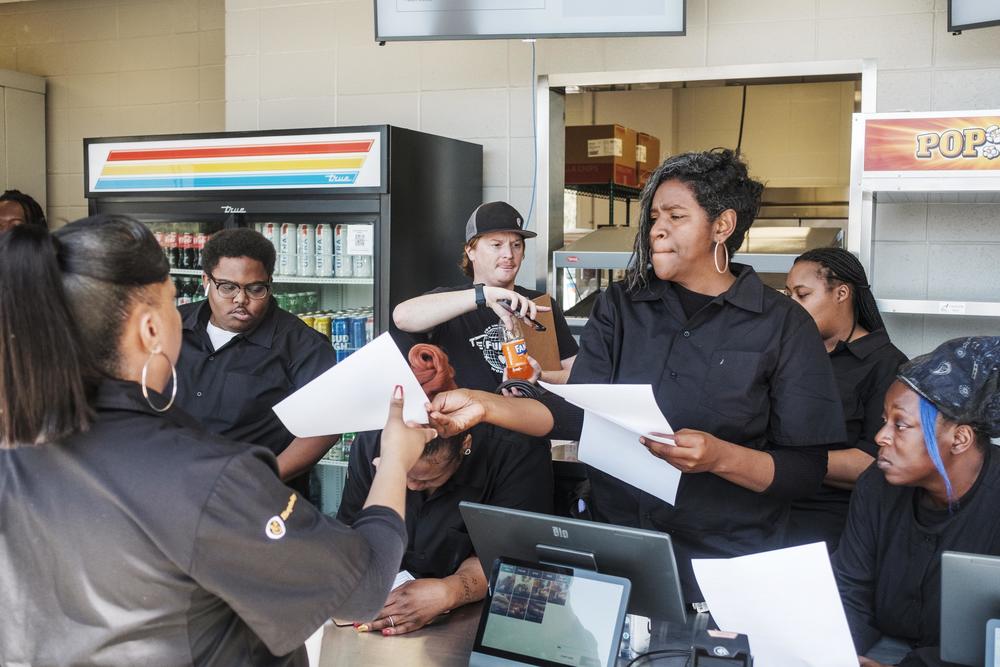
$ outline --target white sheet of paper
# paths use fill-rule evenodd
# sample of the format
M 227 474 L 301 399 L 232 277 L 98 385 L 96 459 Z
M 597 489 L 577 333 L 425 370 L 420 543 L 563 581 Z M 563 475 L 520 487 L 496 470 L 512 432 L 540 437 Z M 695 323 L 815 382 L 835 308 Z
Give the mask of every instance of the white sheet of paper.
M 415 577 L 407 570 L 399 571 L 394 580 L 391 590 L 394 590 L 400 586 L 410 581 L 414 581 Z
M 593 412 L 585 411 L 583 427 L 577 453 L 578 459 L 668 503 L 674 504 L 682 473 L 662 459 L 655 457 L 639 442 L 637 433 L 604 418 Z
M 638 441 L 638 436 L 653 433 L 673 434 L 673 430 L 657 404 L 650 385 L 618 384 L 574 384 L 558 385 L 541 382 L 542 386 L 585 411 L 583 428 L 579 444 L 578 459 L 668 503 L 674 504 L 681 477 L 680 471 L 661 459 L 654 456 Z M 656 437 L 659 442 L 673 443 Z
M 857 658 L 825 544 L 816 543 L 727 559 L 692 559 L 696 578 L 714 619 L 720 629 L 747 634 L 756 667 L 857 667 Z
M 424 406 L 428 399 L 405 359 L 388 333 L 381 335 L 276 405 L 273 410 L 288 430 L 297 437 L 307 437 L 382 429 L 386 421 L 390 402 L 395 385 L 402 385 L 404 392 L 404 420 L 427 423 L 427 414 Z

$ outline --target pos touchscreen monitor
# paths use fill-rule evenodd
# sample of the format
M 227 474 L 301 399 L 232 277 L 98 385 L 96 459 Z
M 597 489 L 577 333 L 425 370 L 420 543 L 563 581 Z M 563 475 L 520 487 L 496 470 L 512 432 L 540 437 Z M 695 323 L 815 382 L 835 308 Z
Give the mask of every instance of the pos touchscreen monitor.
M 473 545 L 485 572 L 491 572 L 496 558 L 509 558 L 591 570 L 628 579 L 632 584 L 627 612 L 661 620 L 683 623 L 686 618 L 674 553 L 669 534 L 491 506 L 462 501 L 460 510 Z

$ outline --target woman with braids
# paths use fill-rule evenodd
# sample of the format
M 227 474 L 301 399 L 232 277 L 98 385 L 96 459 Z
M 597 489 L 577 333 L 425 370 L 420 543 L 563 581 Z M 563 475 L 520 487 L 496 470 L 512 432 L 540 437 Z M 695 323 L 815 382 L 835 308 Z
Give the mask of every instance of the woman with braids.
M 846 519 L 851 490 L 859 475 L 872 464 L 878 451 L 873 438 L 882 425 L 881 413 L 884 395 L 906 357 L 890 342 L 860 261 L 848 251 L 840 248 L 822 248 L 808 251 L 797 258 L 787 277 L 786 290 L 790 297 L 806 309 L 815 321 L 832 363 L 846 420 L 847 442 L 829 452 L 824 485 L 814 497 L 793 501 L 788 544 L 795 545 L 825 541 L 831 554 L 836 548 Z
M 30 196 L 16 189 L 3 191 L 0 195 L 0 232 L 6 231 L 15 226 L 25 224 L 47 229 L 48 227 L 44 212 L 36 200 Z
M 268 449 L 237 444 L 200 430 L 190 417 L 172 407 L 182 330 L 168 265 L 152 233 L 139 223 L 124 217 L 95 216 L 67 225 L 51 236 L 43 229 L 24 224 L 0 235 L 0 607 L 6 611 L 0 627 L 0 663 L 7 665 L 229 665 L 306 667 L 305 640 L 332 615 L 369 618 L 383 606 L 404 549 L 405 476 L 435 431 L 405 426 L 402 420 L 402 390 L 397 388 L 382 439 L 382 462 L 353 528 L 326 517 L 278 480 L 276 459 Z
M 374 622 L 358 626 L 363 630 L 380 632 L 384 635 L 399 635 L 419 629 L 442 613 L 485 597 L 488 580 L 474 551 L 459 511 L 459 502 L 468 501 L 542 513 L 552 513 L 553 485 L 550 449 L 546 441 L 521 435 L 487 424 L 480 424 L 468 431 L 430 441 L 407 476 L 406 513 L 408 544 L 399 567 L 417 578 L 394 589 Z M 359 433 L 351 451 L 347 482 L 338 514 L 340 520 L 350 525 L 356 520 L 376 470 L 381 466 L 380 457 L 382 432 Z M 409 350 L 409 363 L 426 394 L 432 399 L 439 393 L 455 389 L 455 373 L 445 353 L 437 345 L 417 344 Z
M 878 448 L 877 464 L 862 474 L 853 491 L 847 524 L 833 561 L 847 618 L 858 654 L 865 654 L 883 635 L 904 640 L 913 650 L 898 664 L 910 667 L 940 664 L 941 553 L 947 551 L 1000 555 L 1000 524 L 995 516 L 1000 505 L 1000 456 L 988 439 L 1000 436 L 1000 336 L 954 339 L 902 366 L 884 398 L 884 424 L 874 438 Z M 879 663 L 863 657 L 860 664 L 878 667 Z
M 791 500 L 814 495 L 825 476 L 827 446 L 845 441 L 844 420 L 830 363 L 812 318 L 797 304 L 764 285 L 751 267 L 731 261 L 759 209 L 762 184 L 749 177 L 747 167 L 730 149 L 670 156 L 653 174 L 642 193 L 633 262 L 623 282 L 614 284 L 598 299 L 582 337 L 569 383 L 651 384 L 658 405 L 675 430 L 672 445 L 641 438 L 648 451 L 684 472 L 673 507 L 591 467 L 591 511 L 597 520 L 671 533 L 684 592 L 690 603 L 703 600 L 692 573 L 691 558 L 737 556 L 783 546 Z M 579 439 L 583 414 L 548 395 L 540 402 L 459 391 L 439 395 L 432 403 L 432 422 L 449 432 L 480 420 L 551 437 Z

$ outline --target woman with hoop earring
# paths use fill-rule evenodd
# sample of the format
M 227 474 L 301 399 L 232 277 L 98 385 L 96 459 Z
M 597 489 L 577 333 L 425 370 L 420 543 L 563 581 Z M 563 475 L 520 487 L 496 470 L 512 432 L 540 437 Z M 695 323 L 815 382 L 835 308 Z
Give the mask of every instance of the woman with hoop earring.
M 624 281 L 612 285 L 597 301 L 583 334 L 569 383 L 650 384 L 660 409 L 676 431 L 668 445 L 641 437 L 649 452 L 683 471 L 675 505 L 670 505 L 592 467 L 590 508 L 596 520 L 671 533 L 684 595 L 692 603 L 703 600 L 694 578 L 690 559 L 736 556 L 782 547 L 791 500 L 815 494 L 825 475 L 827 447 L 845 440 L 844 419 L 831 367 L 815 324 L 806 311 L 776 291 L 765 286 L 751 267 L 731 261 L 758 212 L 763 185 L 749 176 L 746 164 L 730 149 L 672 155 L 657 168 L 642 192 L 633 259 Z M 504 399 L 460 390 L 436 396 L 431 417 L 447 432 L 468 427 L 470 417 L 533 434 L 546 431 L 549 438 L 579 439 L 583 413 L 549 394 L 540 402 L 519 398 L 516 410 L 504 410 Z
M 404 520 L 406 475 L 436 432 L 402 423 L 402 388 L 396 387 L 381 442 L 381 461 L 366 500 L 351 528 L 325 516 L 278 480 L 275 455 L 261 447 L 246 447 L 205 432 L 173 405 L 181 331 L 168 264 L 151 232 L 138 222 L 121 216 L 93 216 L 68 225 L 53 233 L 22 225 L 0 236 L 0 605 L 14 614 L 0 631 L 0 655 L 11 664 L 138 664 L 307 665 L 304 641 L 332 615 L 369 620 L 382 608 L 407 541 Z

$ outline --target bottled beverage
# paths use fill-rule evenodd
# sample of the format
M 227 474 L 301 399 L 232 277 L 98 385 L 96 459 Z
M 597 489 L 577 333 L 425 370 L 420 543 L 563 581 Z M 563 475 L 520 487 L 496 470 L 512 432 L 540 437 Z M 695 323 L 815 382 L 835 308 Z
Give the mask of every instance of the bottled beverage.
M 527 353 L 527 346 L 524 338 L 520 331 L 519 326 L 515 323 L 512 329 L 504 328 L 504 341 L 502 345 L 502 350 L 507 370 L 507 379 L 529 380 L 533 374 L 533 370 L 528 360 Z
M 164 249 L 167 256 L 168 262 L 171 268 L 179 268 L 178 261 L 178 250 L 177 245 L 178 241 L 176 232 L 166 232 L 164 235 Z
M 192 234 L 189 232 L 183 232 L 178 234 L 178 268 L 183 269 L 192 269 L 192 262 L 191 248 L 192 242 Z
M 203 259 L 204 247 L 207 240 L 207 235 L 203 233 L 199 233 L 195 235 L 195 252 L 196 264 L 191 268 L 200 269 L 203 267 L 204 260 Z

